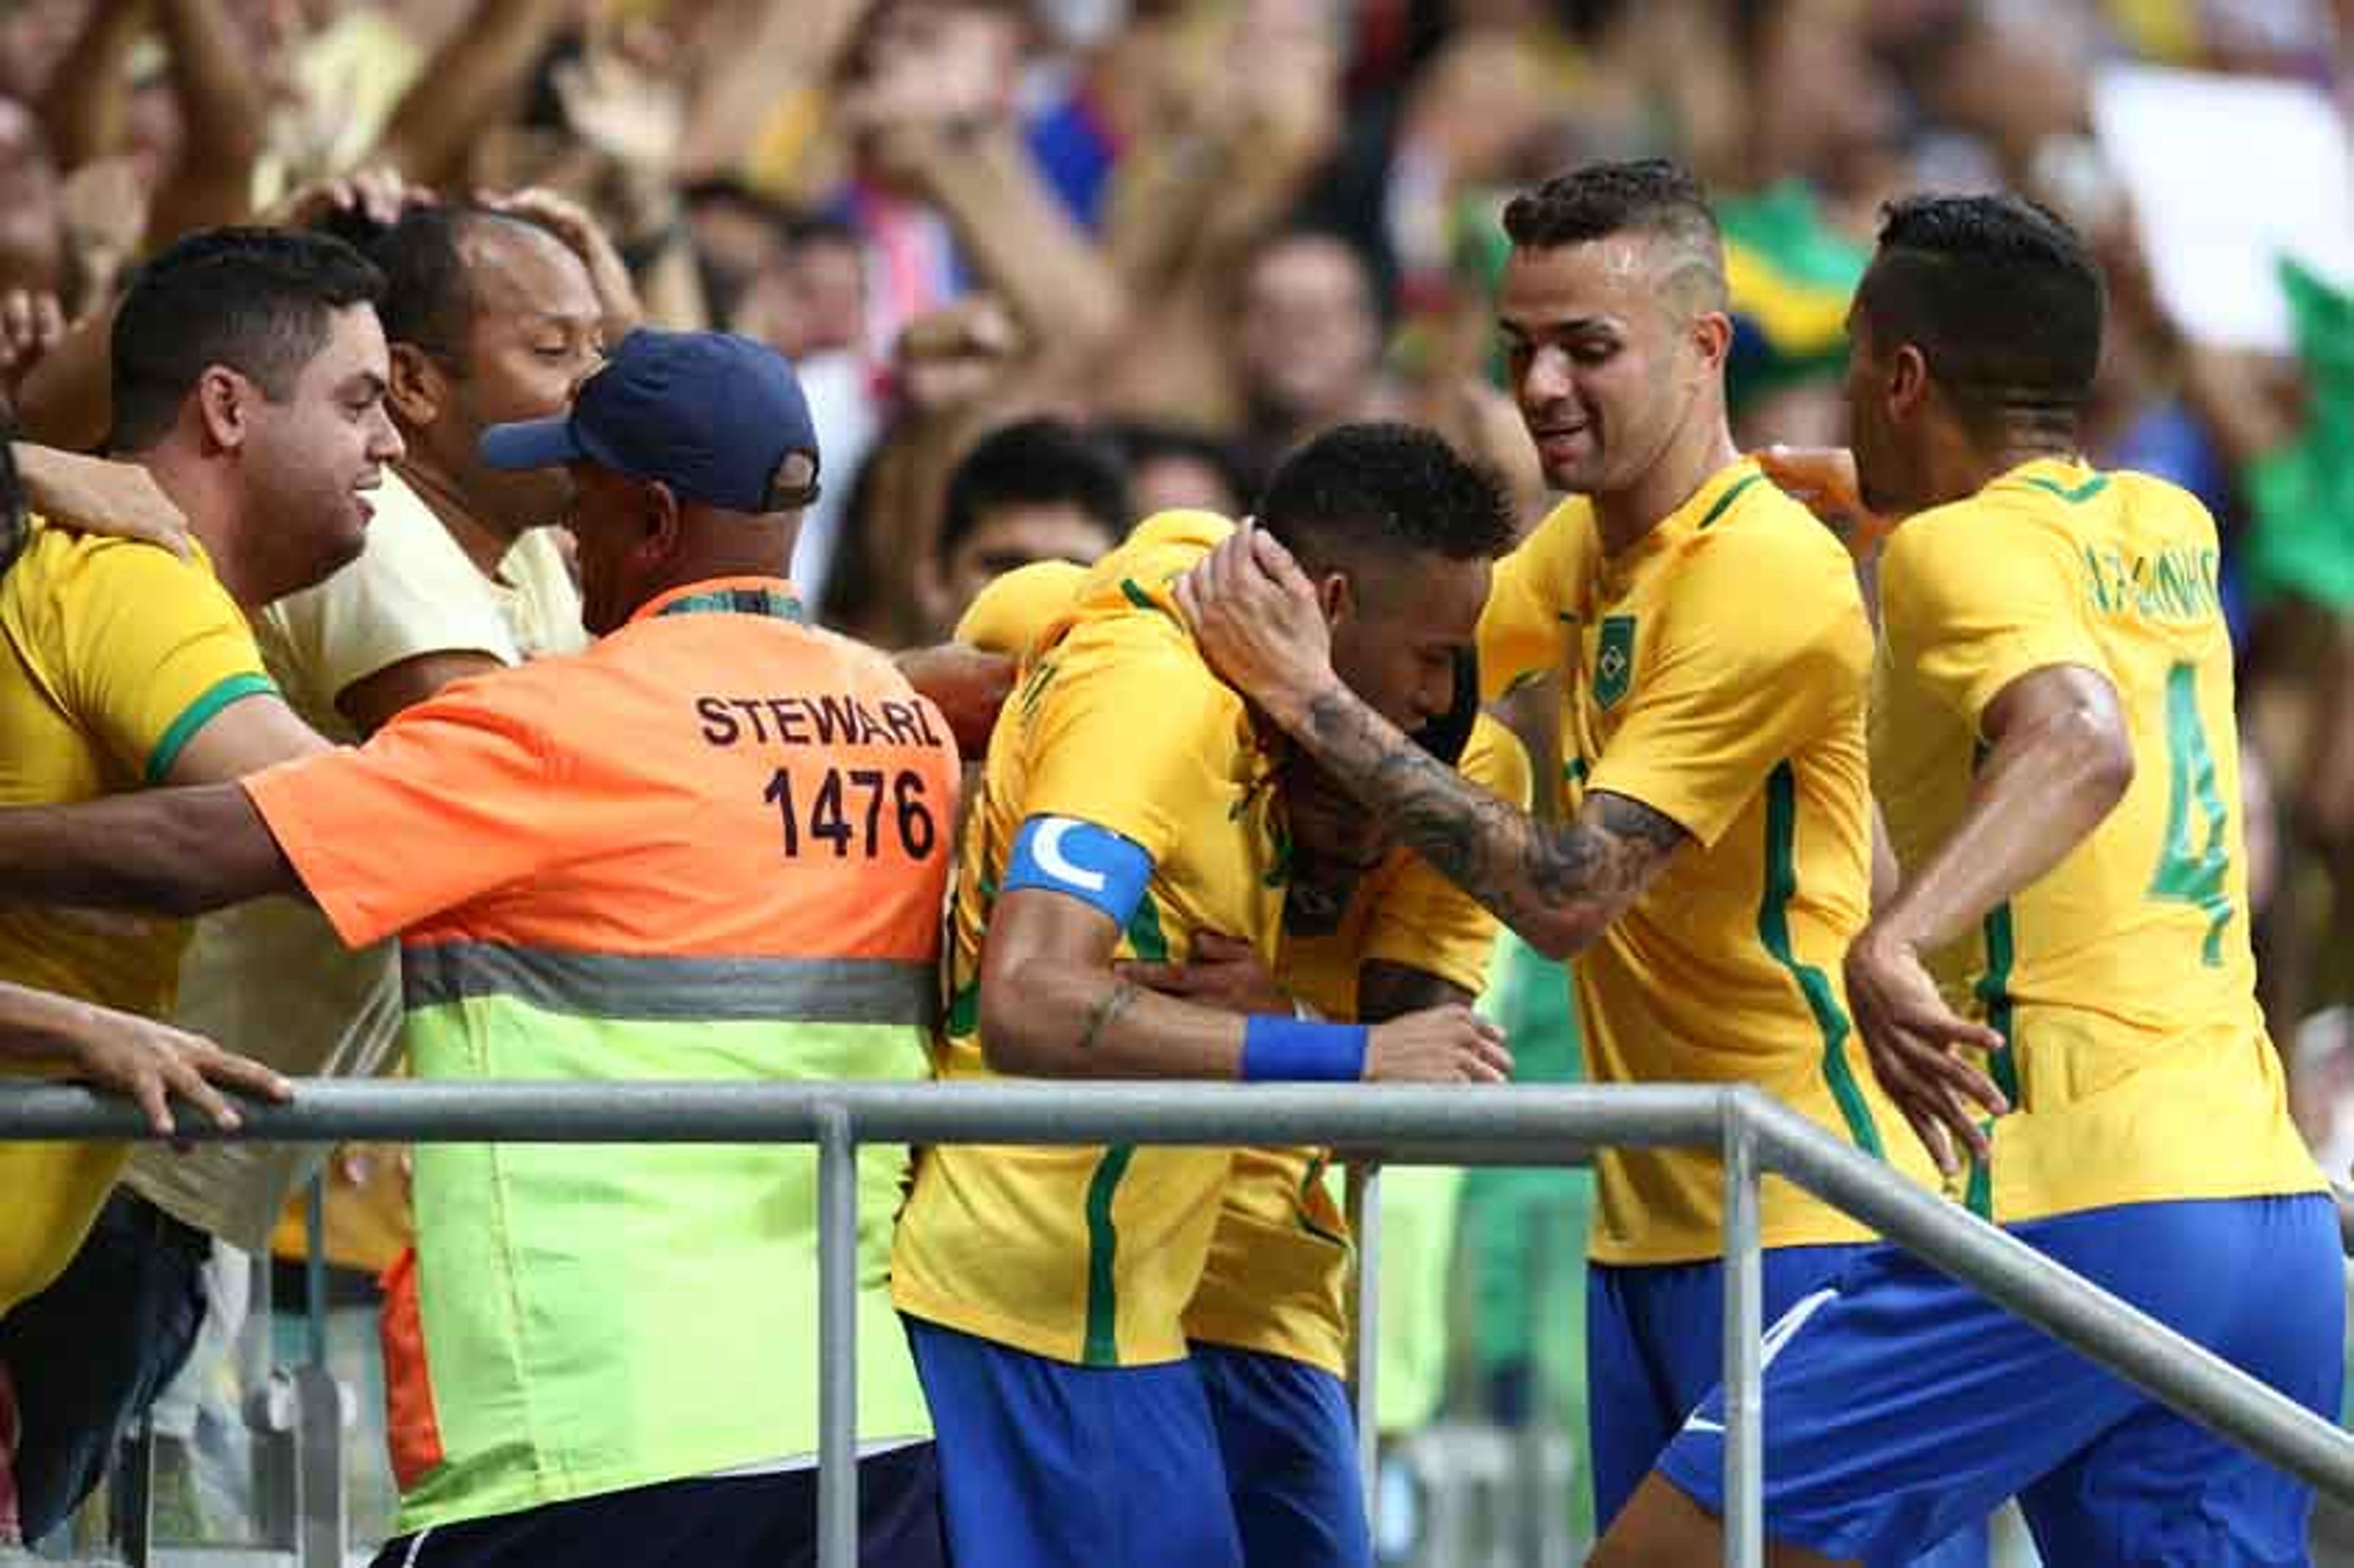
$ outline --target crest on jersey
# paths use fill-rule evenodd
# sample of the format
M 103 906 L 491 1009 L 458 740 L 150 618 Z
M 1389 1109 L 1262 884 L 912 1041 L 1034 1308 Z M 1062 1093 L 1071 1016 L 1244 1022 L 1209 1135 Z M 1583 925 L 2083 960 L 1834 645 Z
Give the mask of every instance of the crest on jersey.
M 1637 620 L 1632 615 L 1616 615 L 1604 618 L 1600 623 L 1592 688 L 1596 704 L 1605 710 L 1614 706 L 1626 694 L 1631 682 L 1636 651 Z

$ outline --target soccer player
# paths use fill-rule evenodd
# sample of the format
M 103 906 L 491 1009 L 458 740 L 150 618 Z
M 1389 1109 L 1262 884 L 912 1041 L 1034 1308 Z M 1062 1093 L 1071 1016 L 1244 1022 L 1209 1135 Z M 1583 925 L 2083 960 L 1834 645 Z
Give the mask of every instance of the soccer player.
M 2092 470 L 2080 456 L 2078 418 L 2100 358 L 2104 287 L 2079 238 L 2050 215 L 2007 197 L 1927 198 L 1893 206 L 1850 316 L 1850 394 L 1862 503 L 1901 517 L 1880 562 L 1883 641 L 1873 703 L 1872 768 L 1903 883 L 1846 955 L 1849 988 L 1875 1068 L 1911 1112 L 1972 1152 L 1971 1207 L 2327 1417 L 2341 1387 L 2343 1286 L 2333 1207 L 2286 1111 L 2281 1067 L 2256 1004 L 2245 895 L 2230 646 L 2218 599 L 2216 528 L 2195 498 L 2148 475 Z M 2304 1563 L 2310 1490 L 1922 1263 L 1884 1248 L 1782 1321 L 1766 1376 L 1766 1510 L 1777 1563 L 1887 1559 L 2016 1494 L 2047 1562 L 2073 1564 Z M 1719 1549 L 1721 1411 L 1712 1397 L 1672 1445 L 1595 1561 L 1616 1565 L 1702 1562 Z M 1992 1084 L 2015 1109 L 1981 1129 L 1960 1052 L 1990 1054 Z
M 1846 551 L 1734 449 L 1723 412 L 1723 370 L 1731 338 L 1720 239 L 1701 190 L 1671 164 L 1593 164 L 1515 198 L 1503 217 L 1511 245 L 1499 310 L 1520 408 L 1563 504 L 1502 567 L 1481 630 L 1482 678 L 1492 689 L 1542 673 L 1564 672 L 1564 822 L 1543 825 L 1437 766 L 1336 680 L 1307 588 L 1274 541 L 1245 532 L 1179 589 L 1217 667 L 1400 838 L 1549 955 L 1579 954 L 1575 980 L 1597 1082 L 1747 1082 L 1924 1180 L 1932 1166 L 1860 1060 L 1841 991 L 1838 960 L 1869 913 L 1871 833 L 1863 723 L 1872 637 Z M 1616 1515 L 1722 1366 L 1722 1168 L 1712 1150 L 1602 1150 L 1587 1332 L 1597 1520 Z M 1869 1232 L 1795 1187 L 1772 1182 L 1763 1196 L 1766 1310 L 1776 1314 L 1832 1278 Z
M 1233 1014 L 1160 995 L 1116 971 L 1117 959 L 1187 960 L 1204 932 L 1231 935 L 1272 956 L 1288 858 L 1274 758 L 1242 700 L 1209 673 L 1169 590 L 1233 525 L 1218 516 L 1179 513 L 1150 520 L 1095 567 L 1033 654 L 996 733 L 965 833 L 951 922 L 951 1001 L 942 1076 L 1499 1080 L 1510 1065 L 1496 1032 L 1458 1006 L 1425 1011 L 1369 1027 Z M 1183 1312 L 1202 1276 L 1232 1161 L 1230 1150 L 1158 1148 L 1006 1149 L 940 1146 L 925 1152 L 899 1232 L 892 1272 L 938 1429 L 951 1555 L 969 1563 L 1217 1567 L 1242 1560 L 1212 1423 L 1186 1348 Z M 1382 711 L 1415 726 L 1454 705 L 1456 659 L 1472 642 L 1494 556 L 1510 542 L 1510 515 L 1494 483 L 1425 431 L 1376 424 L 1337 429 L 1294 453 L 1268 487 L 1261 516 L 1305 556 L 1350 678 Z
M 1183 1315 L 1191 1358 L 1204 1385 L 1246 1563 L 1255 1568 L 1352 1568 L 1373 1562 L 1347 1391 L 1349 1231 L 1328 1182 L 1329 1150 L 1290 1148 L 1237 1150 L 1203 1276 Z M 1282 788 L 1293 855 L 1274 974 L 1246 942 L 1204 931 L 1185 963 L 1125 963 L 1119 972 L 1160 991 L 1245 1014 L 1309 1008 L 1326 1020 L 1376 1022 L 1434 1005 L 1470 1005 L 1483 983 L 1498 925 L 1491 915 L 1379 829 L 1345 792 L 1304 765 L 1287 770 Z M 1528 757 L 1510 730 L 1479 712 L 1476 671 L 1465 662 L 1452 708 L 1417 731 L 1418 743 L 1501 799 L 1526 806 L 1532 790 Z M 982 591 L 958 629 L 959 639 L 1020 653 L 1037 639 L 1075 589 L 1078 569 L 1053 562 L 1017 569 Z
M 1191 1353 L 1207 1394 L 1249 1568 L 1370 1568 L 1373 1557 L 1346 1382 L 1352 1327 L 1347 1291 L 1352 1241 L 1327 1177 L 1331 1151 L 1317 1148 L 1237 1149 L 1205 1268 L 1184 1316 Z M 1284 784 L 1295 857 L 1273 977 L 1246 950 L 1215 964 L 1130 968 L 1156 985 L 1238 1012 L 1266 1012 L 1303 1005 L 1325 1019 L 1374 1023 L 1422 1007 L 1471 1004 L 1482 986 L 1498 927 L 1493 916 L 1382 831 L 1342 789 L 1300 764 Z M 1476 676 L 1466 667 L 1461 708 L 1416 732 L 1432 755 L 1500 800 L 1526 807 L 1532 792 L 1528 757 L 1510 730 L 1477 712 Z

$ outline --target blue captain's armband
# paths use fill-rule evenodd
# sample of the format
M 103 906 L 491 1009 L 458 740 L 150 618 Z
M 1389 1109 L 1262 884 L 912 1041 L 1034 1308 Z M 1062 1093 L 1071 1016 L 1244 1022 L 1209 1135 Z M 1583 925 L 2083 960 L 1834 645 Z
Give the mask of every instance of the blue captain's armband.
M 1023 888 L 1044 888 L 1072 896 L 1103 912 L 1123 929 L 1142 898 L 1154 864 L 1144 849 L 1115 832 L 1075 818 L 1042 814 L 1026 819 L 1016 836 L 1003 885 L 1006 894 Z

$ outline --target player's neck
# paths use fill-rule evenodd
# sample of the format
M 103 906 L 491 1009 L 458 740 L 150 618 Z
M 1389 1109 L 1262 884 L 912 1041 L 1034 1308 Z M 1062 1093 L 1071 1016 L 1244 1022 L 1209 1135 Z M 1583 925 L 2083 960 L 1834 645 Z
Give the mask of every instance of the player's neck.
M 1693 422 L 1635 482 L 1623 490 L 1595 493 L 1591 498 L 1605 553 L 1614 556 L 1635 546 L 1691 500 L 1713 475 L 1737 460 L 1740 455 L 1722 416 Z
M 498 580 L 503 561 L 521 535 L 472 504 L 462 487 L 429 462 L 413 456 L 398 465 L 399 477 L 437 518 L 472 564 L 486 579 Z
M 2072 424 L 2024 419 L 2008 424 L 1979 440 L 1956 442 L 1931 455 L 1929 479 L 1937 503 L 1967 498 L 2025 463 L 2043 460 L 2082 461 L 2081 435 Z

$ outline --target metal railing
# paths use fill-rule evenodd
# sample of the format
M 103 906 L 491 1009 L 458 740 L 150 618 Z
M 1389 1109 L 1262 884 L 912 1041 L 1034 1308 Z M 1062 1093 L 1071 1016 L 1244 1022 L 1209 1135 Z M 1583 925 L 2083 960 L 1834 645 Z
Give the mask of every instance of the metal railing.
M 1344 1159 L 1394 1163 L 1568 1165 L 1601 1146 L 1717 1147 L 1725 1179 L 1725 1556 L 1735 1568 L 1762 1566 L 1762 1268 L 1758 1225 L 1759 1180 L 1771 1172 L 1791 1180 L 2185 1414 L 2343 1502 L 2354 1503 L 2354 1439 L 2270 1387 L 2004 1233 L 1910 1182 L 1752 1088 L 1681 1086 L 1464 1087 L 1045 1084 L 988 1085 L 556 1083 L 464 1084 L 306 1080 L 292 1106 L 249 1107 L 243 1138 L 267 1141 L 815 1143 L 819 1166 L 820 1565 L 853 1568 L 856 1561 L 855 1359 L 856 1146 L 860 1143 L 1333 1145 Z M 0 1140 L 145 1137 L 133 1108 L 73 1087 L 0 1085 Z

